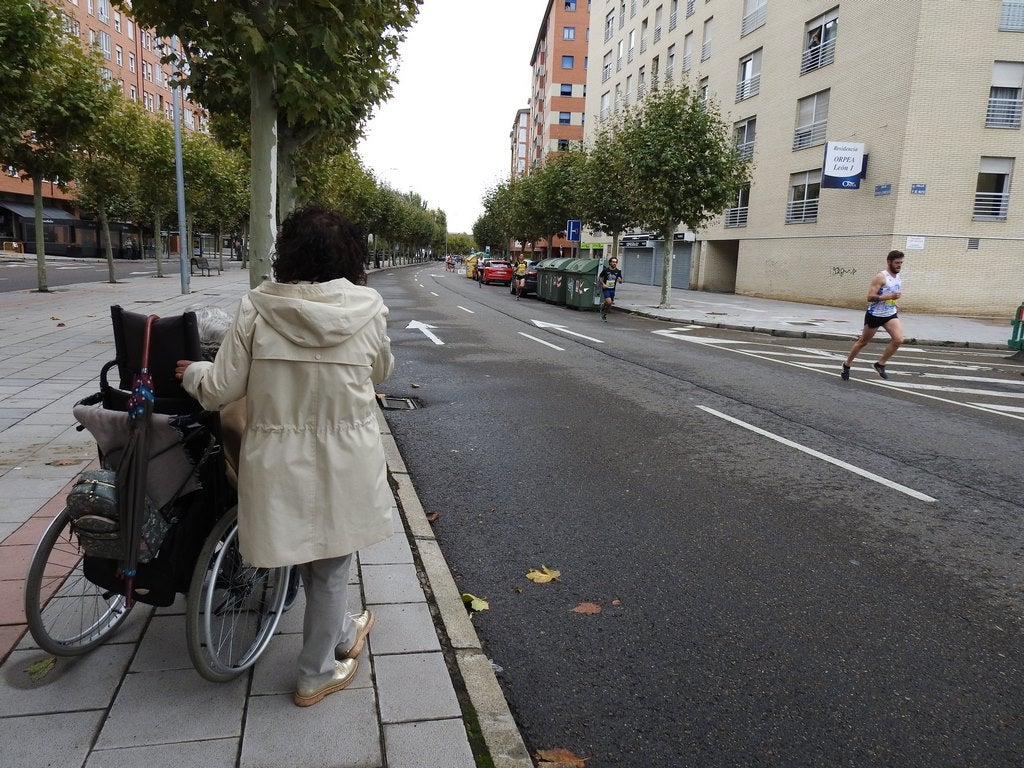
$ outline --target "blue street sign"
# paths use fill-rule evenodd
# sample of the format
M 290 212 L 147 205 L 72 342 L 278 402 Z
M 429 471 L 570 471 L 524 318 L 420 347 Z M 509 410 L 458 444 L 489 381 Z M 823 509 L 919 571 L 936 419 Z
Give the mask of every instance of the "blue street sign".
M 922 183 L 911 183 L 911 194 L 918 195 L 926 195 L 926 184 Z
M 573 242 L 581 242 L 581 220 L 568 220 L 566 223 L 566 240 Z

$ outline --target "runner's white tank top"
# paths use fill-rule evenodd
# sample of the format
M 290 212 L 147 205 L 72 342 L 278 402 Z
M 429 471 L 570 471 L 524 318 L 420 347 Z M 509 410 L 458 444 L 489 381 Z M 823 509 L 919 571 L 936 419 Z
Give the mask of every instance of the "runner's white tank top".
M 879 317 L 889 317 L 897 313 L 897 307 L 895 299 L 887 299 L 886 297 L 901 291 L 901 280 L 899 275 L 893 276 L 887 270 L 882 273 L 885 277 L 885 282 L 881 290 L 881 299 L 871 302 L 868 308 L 868 312 L 873 315 Z

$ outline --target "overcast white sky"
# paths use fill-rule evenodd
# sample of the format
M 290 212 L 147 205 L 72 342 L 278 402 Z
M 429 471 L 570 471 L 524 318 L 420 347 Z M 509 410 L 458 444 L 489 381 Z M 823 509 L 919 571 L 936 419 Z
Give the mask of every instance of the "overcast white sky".
M 510 135 L 516 111 L 529 105 L 531 82 L 530 58 L 548 0 L 423 0 L 416 22 L 401 47 L 398 77 L 391 100 L 377 109 L 359 146 L 359 155 L 380 181 L 389 183 L 395 190 L 417 192 L 433 208 L 442 208 L 447 214 L 449 232 L 469 232 L 482 210 L 480 202 L 486 189 L 507 176 L 510 165 Z

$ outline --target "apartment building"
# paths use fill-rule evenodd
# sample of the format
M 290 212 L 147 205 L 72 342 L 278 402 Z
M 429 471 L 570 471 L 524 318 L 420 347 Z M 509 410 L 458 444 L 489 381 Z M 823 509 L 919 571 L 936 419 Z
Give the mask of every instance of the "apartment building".
M 510 178 L 515 178 L 524 174 L 527 169 L 527 155 L 529 139 L 530 108 L 525 108 L 517 111 L 510 135 L 510 152 L 511 156 L 510 171 Z
M 1015 166 L 1024 163 L 1024 135 L 1021 124 L 1024 83 L 1024 0 L 980 0 L 964 3 L 803 0 L 595 0 L 593 14 L 602 21 L 592 38 L 590 58 L 601 63 L 588 73 L 588 133 L 627 105 L 638 105 L 655 82 L 684 82 L 715 103 L 734 128 L 737 148 L 753 159 L 752 181 L 727 211 L 700 233 L 676 232 L 672 285 L 861 308 L 866 285 L 892 248 L 906 252 L 903 307 L 910 311 L 1006 316 L 1024 299 L 1024 191 L 1014 181 Z M 635 232 L 626 238 L 623 263 L 626 280 L 660 283 L 662 245 L 652 233 Z
M 131 17 L 111 7 L 110 0 L 55 0 L 67 33 L 81 40 L 82 46 L 98 50 L 103 58 L 101 73 L 124 98 L 138 102 L 160 119 L 171 121 L 173 117 L 173 93 L 170 85 L 171 69 L 159 60 L 170 49 L 172 40 L 157 37 L 152 31 L 138 26 Z M 72 195 L 60 190 L 55 182 L 45 182 L 43 186 L 46 251 L 52 255 L 74 254 L 93 255 L 97 252 L 98 234 L 96 221 L 80 219 L 73 211 Z M 35 252 L 32 181 L 20 178 L 18 168 L 6 166 L 0 177 L 0 241 L 19 241 L 27 252 Z M 201 130 L 205 128 L 206 115 L 200 106 L 188 101 L 186 93 L 182 117 L 185 130 Z M 129 242 L 139 243 L 138 234 L 133 225 L 112 223 L 115 252 L 127 251 Z

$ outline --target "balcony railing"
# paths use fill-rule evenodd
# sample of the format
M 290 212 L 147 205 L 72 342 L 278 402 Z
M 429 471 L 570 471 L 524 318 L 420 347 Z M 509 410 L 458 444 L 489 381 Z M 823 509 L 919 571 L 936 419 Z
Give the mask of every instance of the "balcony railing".
M 804 223 L 815 222 L 817 218 L 819 199 L 815 198 L 806 200 L 788 201 L 786 211 L 786 223 Z
M 621 70 L 623 66 L 623 57 L 619 56 L 616 61 L 616 72 L 622 71 Z
M 695 0 L 687 0 L 686 9 L 686 17 L 688 18 L 695 13 Z
M 759 8 L 743 18 L 741 24 L 741 37 L 750 33 L 766 23 L 767 7 L 766 5 Z
M 675 29 L 678 23 L 678 11 L 674 11 L 670 13 L 669 22 L 669 32 Z
M 712 51 L 712 41 L 709 40 L 704 42 L 702 46 L 701 53 L 701 61 L 705 61 L 711 57 Z
M 793 150 L 798 150 L 813 146 L 821 143 L 825 140 L 827 121 L 823 120 L 809 125 L 797 127 L 794 134 L 793 146 Z
M 729 228 L 745 227 L 747 224 L 749 206 L 743 206 L 741 207 L 735 207 L 726 209 L 724 216 L 724 227 Z
M 644 53 L 647 49 L 647 38 L 645 34 L 640 40 L 640 53 Z
M 811 47 L 804 51 L 801 60 L 800 74 L 801 75 L 833 63 L 835 55 L 836 40 L 835 38 L 819 45 Z
M 629 48 L 627 54 L 627 63 L 631 63 L 634 59 L 634 48 Z
M 653 38 L 653 43 L 658 43 L 661 38 L 662 34 L 662 28 L 663 27 L 659 26 L 655 28 Z
M 989 100 L 986 118 L 986 127 L 1005 128 L 1021 128 L 1022 108 L 1024 102 L 1021 98 L 1015 99 L 991 98 Z
M 975 197 L 973 216 L 973 220 L 1005 220 L 1007 217 L 1009 197 L 1009 193 L 998 193 L 976 192 Z
M 632 18 L 637 14 L 638 4 L 637 0 L 632 0 L 630 10 L 630 18 Z
M 759 93 L 760 77 L 760 72 L 747 79 L 741 81 L 737 84 L 736 97 L 737 102 L 747 99 Z
M 752 157 L 754 149 L 754 141 L 736 143 L 737 153 L 741 159 L 747 159 Z
M 604 34 L 604 42 L 608 42 L 612 38 L 614 34 L 614 23 L 611 25 L 605 27 Z
M 1002 31 L 1024 31 L 1024 0 L 1003 0 L 999 29 Z
M 681 68 L 681 72 L 687 72 L 691 69 L 692 65 L 692 54 L 686 54 L 682 57 Z
M 610 114 L 610 107 L 606 107 L 601 108 L 600 115 L 600 120 L 605 120 L 609 118 Z
M 639 83 L 637 86 L 637 100 L 643 99 L 646 93 L 646 83 Z
M 673 72 L 673 65 L 669 64 L 665 69 L 663 74 L 665 82 L 669 84 L 673 83 L 674 79 Z
M 601 82 L 603 83 L 610 79 L 611 75 L 611 67 L 610 63 L 603 66 L 602 71 L 602 78 Z

